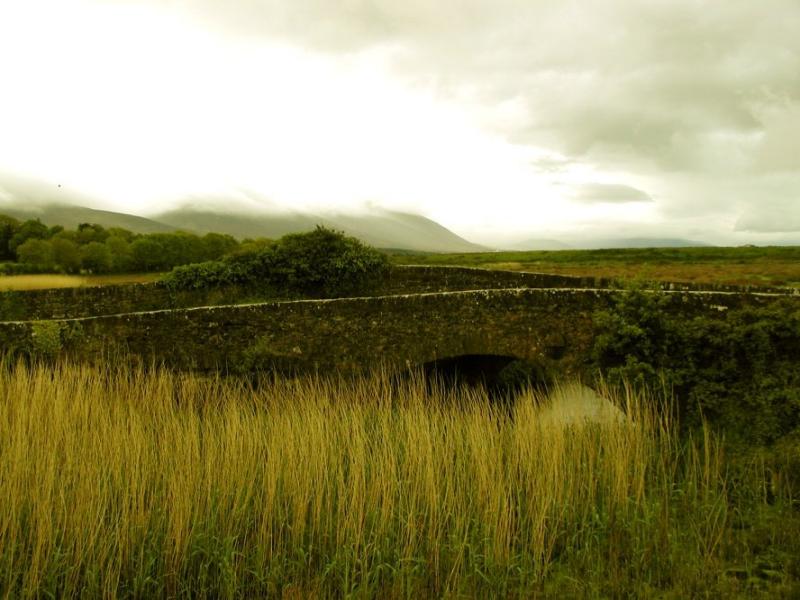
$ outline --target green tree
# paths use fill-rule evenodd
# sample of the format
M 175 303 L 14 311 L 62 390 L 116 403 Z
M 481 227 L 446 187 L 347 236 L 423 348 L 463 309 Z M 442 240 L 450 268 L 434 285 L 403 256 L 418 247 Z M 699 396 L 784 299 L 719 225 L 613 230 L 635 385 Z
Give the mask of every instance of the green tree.
M 108 248 L 111 255 L 112 262 L 111 269 L 115 272 L 126 272 L 131 268 L 132 262 L 131 244 L 123 237 L 115 233 L 107 238 L 105 244 Z
M 99 224 L 85 223 L 78 224 L 77 233 L 77 237 L 76 241 L 81 245 L 93 242 L 104 242 L 110 234 Z
M 202 255 L 199 262 L 205 261 L 216 260 L 233 251 L 239 247 L 239 244 L 233 236 L 216 233 L 209 233 L 201 238 L 201 249 Z
M 75 273 L 79 272 L 82 262 L 82 257 L 81 250 L 77 244 L 71 240 L 65 237 L 57 236 L 50 241 L 53 252 L 53 259 L 56 266 L 61 270 L 67 273 Z
M 47 226 L 42 223 L 38 218 L 34 220 L 28 220 L 22 223 L 11 238 L 8 244 L 9 250 L 18 257 L 17 248 L 30 239 L 36 239 L 43 240 L 49 238 L 49 230 Z
M 15 258 L 15 254 L 9 246 L 9 244 L 12 238 L 16 233 L 20 225 L 18 220 L 6 215 L 0 215 L 0 260 L 12 260 Z
M 74 230 L 63 230 L 52 236 L 51 240 L 52 239 L 65 239 L 77 244 L 78 242 L 77 232 Z
M 129 243 L 131 243 L 138 236 L 132 232 L 126 229 L 118 227 L 111 227 L 106 230 L 109 236 L 109 237 L 114 236 L 122 239 Z
M 131 259 L 132 261 L 131 266 L 135 271 L 146 272 L 155 271 L 164 268 L 163 245 L 149 236 L 143 236 L 133 241 L 130 245 Z
M 35 267 L 39 270 L 47 270 L 55 268 L 53 247 L 50 241 L 35 238 L 31 238 L 22 243 L 16 248 L 17 260 L 21 263 Z
M 111 254 L 108 247 L 104 243 L 96 242 L 90 242 L 81 247 L 81 263 L 83 268 L 93 273 L 106 273 L 111 270 L 112 260 Z

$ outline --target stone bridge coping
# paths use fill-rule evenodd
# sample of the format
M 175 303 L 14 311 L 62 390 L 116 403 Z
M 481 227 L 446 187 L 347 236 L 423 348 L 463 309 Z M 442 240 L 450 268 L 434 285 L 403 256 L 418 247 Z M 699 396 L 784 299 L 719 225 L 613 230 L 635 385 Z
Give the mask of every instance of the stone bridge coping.
M 160 309 L 143 311 L 135 311 L 91 316 L 42 319 L 0 321 L 0 325 L 21 325 L 45 321 L 70 322 L 86 322 L 140 315 L 189 313 L 201 311 L 219 311 L 257 307 L 312 304 L 323 305 L 334 303 L 373 302 L 430 297 L 446 297 L 485 296 L 537 295 L 548 293 L 610 295 L 627 293 L 631 290 L 612 288 L 584 288 L 558 287 L 540 288 L 520 287 L 518 288 L 491 288 L 475 290 L 466 290 L 383 295 L 377 296 L 358 296 L 337 298 L 282 300 L 269 300 L 260 302 Z M 679 296 L 700 297 L 714 297 L 727 298 L 739 296 L 758 298 L 787 298 L 800 299 L 800 290 L 756 292 L 752 291 L 662 289 L 656 290 L 644 289 L 645 293 L 660 293 Z

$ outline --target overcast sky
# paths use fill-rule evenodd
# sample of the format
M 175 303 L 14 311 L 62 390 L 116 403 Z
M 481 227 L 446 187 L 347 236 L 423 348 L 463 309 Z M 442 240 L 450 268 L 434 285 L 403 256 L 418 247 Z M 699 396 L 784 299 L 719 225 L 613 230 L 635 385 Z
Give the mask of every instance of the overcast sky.
M 800 2 L 794 0 L 541 1 L 537 0 L 0 0 L 0 172 L 29 176 L 93 195 L 97 206 L 144 214 L 157 212 L 187 196 L 230 194 L 245 204 L 250 190 L 280 206 L 315 209 L 378 206 L 417 211 L 476 241 L 558 236 L 564 232 L 682 237 L 720 243 L 763 242 L 800 237 Z M 0 200 L 11 196 L 0 178 Z

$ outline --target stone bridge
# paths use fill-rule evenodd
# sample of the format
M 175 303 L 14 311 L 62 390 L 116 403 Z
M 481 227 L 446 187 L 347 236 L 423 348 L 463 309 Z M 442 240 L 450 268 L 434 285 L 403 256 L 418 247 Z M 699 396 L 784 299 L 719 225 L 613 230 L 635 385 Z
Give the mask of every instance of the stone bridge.
M 569 376 L 585 374 L 594 335 L 593 314 L 609 305 L 615 295 L 627 292 L 609 289 L 522 287 L 514 288 L 435 292 L 321 300 L 269 301 L 250 304 L 155 310 L 96 316 L 35 321 L 7 321 L 0 324 L 0 342 L 7 352 L 70 356 L 83 360 L 104 361 L 115 355 L 185 370 L 241 372 L 262 368 L 300 372 L 327 371 L 360 372 L 382 365 L 392 370 L 467 357 L 484 357 L 488 369 L 499 369 L 509 360 L 520 359 L 547 373 Z M 689 316 L 697 314 L 723 315 L 728 308 L 768 303 L 786 294 L 683 290 L 668 291 L 671 308 Z

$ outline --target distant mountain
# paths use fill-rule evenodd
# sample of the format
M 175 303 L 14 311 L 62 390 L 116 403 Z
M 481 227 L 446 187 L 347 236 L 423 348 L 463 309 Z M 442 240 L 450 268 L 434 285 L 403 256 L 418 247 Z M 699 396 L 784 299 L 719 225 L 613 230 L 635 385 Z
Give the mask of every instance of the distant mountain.
M 229 213 L 219 212 L 211 210 L 188 208 L 174 210 L 155 215 L 154 219 L 177 228 L 205 233 L 210 232 L 226 233 L 238 238 L 266 238 L 275 239 L 287 233 L 312 230 L 319 221 L 298 213 L 276 213 L 268 215 Z
M 324 215 L 299 212 L 278 211 L 258 214 L 247 214 L 189 206 L 153 216 L 157 221 L 175 227 L 186 228 L 201 232 L 213 231 L 232 235 L 239 238 L 252 237 L 277 238 L 289 233 L 311 230 L 319 224 L 342 231 L 376 247 L 439 252 L 471 252 L 485 250 L 482 246 L 469 242 L 434 221 L 415 214 L 383 210 L 373 210 L 367 213 L 337 214 Z
M 503 244 L 502 247 L 505 250 L 525 251 L 546 250 L 560 250 L 573 249 L 574 247 L 558 240 L 546 238 L 535 238 L 509 244 Z
M 21 208 L 13 206 L 4 206 L 0 203 L 0 214 L 7 214 L 20 220 L 39 219 L 48 226 L 61 225 L 68 229 L 75 229 L 80 223 L 93 223 L 101 225 L 106 228 L 119 227 L 138 233 L 158 233 L 174 231 L 178 228 L 139 216 L 116 212 L 93 209 L 81 206 L 59 205 L 50 205 L 31 208 Z
M 81 223 L 96 223 L 108 228 L 113 227 L 120 227 L 139 233 L 152 233 L 174 231 L 174 227 L 142 217 L 129 214 L 88 208 L 86 206 L 98 203 L 95 198 L 56 184 L 6 173 L 0 173 L 0 214 L 6 214 L 22 220 L 39 218 L 42 222 L 50 226 L 61 225 L 67 228 L 75 228 Z
M 183 207 L 150 218 L 86 207 L 99 204 L 97 199 L 56 183 L 0 172 L 0 212 L 21 219 L 39 218 L 45 224 L 74 228 L 83 222 L 96 223 L 106 227 L 120 227 L 139 233 L 153 233 L 180 230 L 202 233 L 211 232 L 227 233 L 238 238 L 261 237 L 276 239 L 288 233 L 309 231 L 319 224 L 340 230 L 376 247 L 404 250 L 444 252 L 465 252 L 487 250 L 482 246 L 469 242 L 437 223 L 420 215 L 376 209 L 361 213 L 317 214 L 282 209 L 268 198 L 251 190 L 237 190 L 230 194 L 188 197 Z
M 384 210 L 377 210 L 366 214 L 334 215 L 327 217 L 325 223 L 334 228 L 342 230 L 376 247 L 387 248 L 397 248 L 436 252 L 475 252 L 489 250 L 486 247 L 467 241 L 435 221 L 417 214 Z
M 705 247 L 712 245 L 707 243 L 679 238 L 640 238 L 632 237 L 630 238 L 613 238 L 605 239 L 589 238 L 584 240 L 576 239 L 572 239 L 568 240 L 573 248 L 586 249 L 601 249 L 634 248 Z
M 650 248 L 681 247 L 700 247 L 711 246 L 707 243 L 679 238 L 647 238 L 643 237 L 615 238 L 576 237 L 572 234 L 566 236 L 561 240 L 549 238 L 535 238 L 509 244 L 502 244 L 503 250 L 518 250 L 522 251 L 549 250 L 588 249 Z

